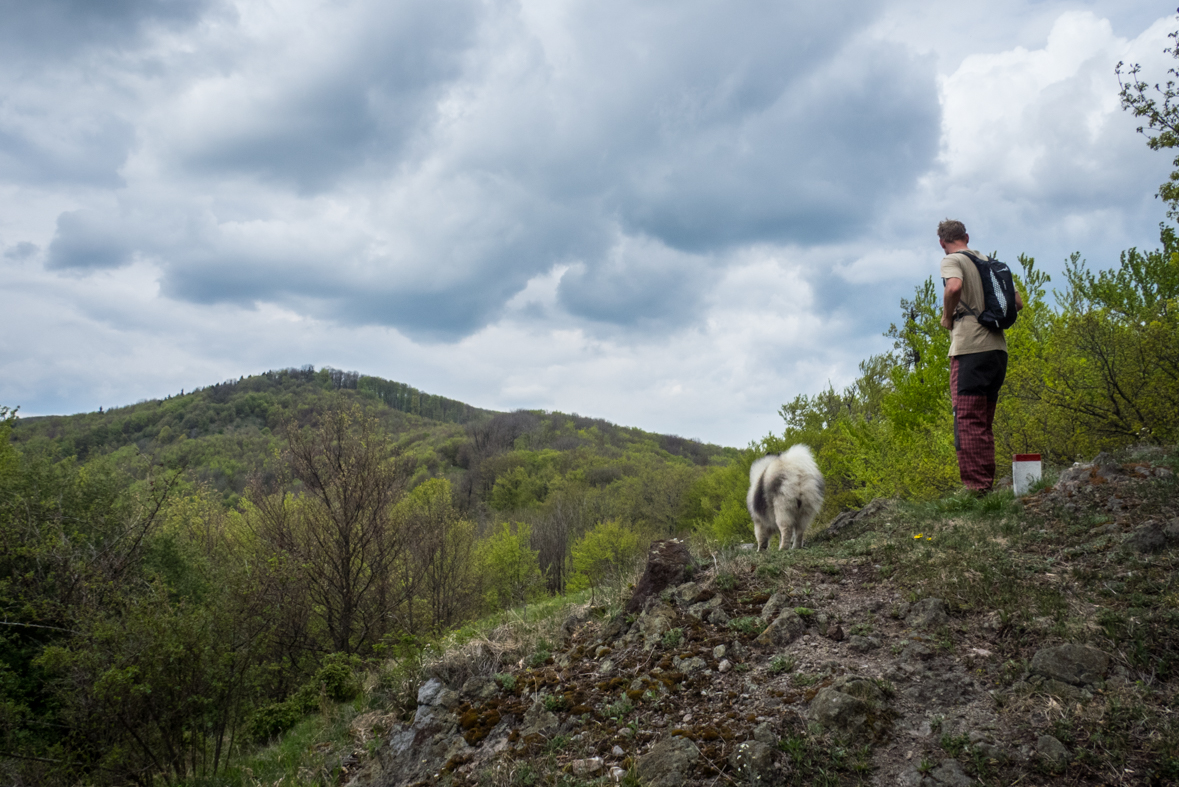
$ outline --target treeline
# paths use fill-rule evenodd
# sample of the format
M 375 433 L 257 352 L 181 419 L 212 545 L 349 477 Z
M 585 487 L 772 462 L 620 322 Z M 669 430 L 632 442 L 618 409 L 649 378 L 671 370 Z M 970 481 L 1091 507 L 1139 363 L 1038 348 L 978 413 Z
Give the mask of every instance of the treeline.
M 235 753 L 280 733 L 328 698 L 345 698 L 355 690 L 353 670 L 368 659 L 413 658 L 430 642 L 466 620 L 546 595 L 622 581 L 651 538 L 686 530 L 689 491 L 710 469 L 730 462 L 737 452 L 572 415 L 532 412 L 486 414 L 461 426 L 402 413 L 362 389 L 366 378 L 323 370 L 283 370 L 103 413 L 19 421 L 5 409 L 0 419 L 0 772 L 13 784 L 148 784 L 190 778 L 215 779 Z
M 1179 438 L 1179 240 L 1171 227 L 1161 227 L 1161 248 L 1146 253 L 1133 248 L 1123 253 L 1116 267 L 1095 272 L 1076 254 L 1065 265 L 1063 287 L 1048 294 L 1049 280 L 1030 257 L 1020 256 L 1017 284 L 1026 305 L 1014 327 L 1006 332 L 1010 363 L 994 421 L 999 477 L 1015 453 L 1038 453 L 1057 466 L 1136 443 L 1172 444 Z M 821 521 L 848 507 L 859 507 L 876 496 L 927 499 L 960 488 L 954 447 L 949 392 L 949 333 L 940 327 L 942 293 L 931 278 L 918 287 L 913 298 L 901 301 L 901 318 L 886 334 L 894 339 L 894 350 L 862 361 L 859 378 L 849 387 L 796 398 L 782 407 L 784 433 L 767 437 L 730 467 L 716 471 L 700 482 L 694 519 L 701 530 L 722 541 L 748 540 L 748 525 L 744 504 L 748 468 L 755 456 L 800 442 L 813 446 L 827 482 L 827 499 Z

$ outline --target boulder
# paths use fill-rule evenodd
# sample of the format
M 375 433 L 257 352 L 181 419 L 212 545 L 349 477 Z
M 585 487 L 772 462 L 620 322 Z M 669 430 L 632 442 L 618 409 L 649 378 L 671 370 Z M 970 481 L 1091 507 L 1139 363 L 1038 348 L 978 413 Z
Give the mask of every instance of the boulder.
M 965 773 L 961 765 L 955 759 L 946 759 L 930 772 L 930 777 L 933 783 L 942 787 L 970 787 L 974 783 Z
M 672 539 L 652 543 L 648 552 L 646 567 L 626 608 L 627 613 L 634 614 L 643 609 L 648 599 L 658 595 L 667 588 L 676 586 L 683 581 L 685 568 L 691 561 L 690 552 L 680 540 Z
M 909 605 L 905 615 L 905 623 L 914 629 L 925 629 L 936 628 L 949 624 L 949 618 L 945 602 L 938 598 L 929 597 Z
M 692 771 L 701 754 L 694 743 L 685 737 L 673 736 L 658 743 L 645 755 L 638 757 L 636 765 L 637 773 L 642 783 L 648 787 L 680 787 L 688 783 Z
M 1042 735 L 1037 739 L 1036 752 L 1052 770 L 1062 770 L 1071 759 L 1071 755 L 1067 748 L 1055 737 L 1048 735 Z
M 1102 679 L 1109 666 L 1110 659 L 1108 655 L 1099 649 L 1089 646 L 1067 643 L 1067 644 L 1040 649 L 1033 657 L 1031 665 L 1031 673 L 1075 685 L 1092 684 Z
M 810 541 L 814 542 L 821 541 L 836 537 L 855 523 L 868 519 L 885 510 L 891 505 L 891 501 L 881 498 L 875 498 L 862 508 L 855 511 L 846 511 L 841 513 L 830 523 L 826 529 L 816 534 Z
M 779 615 L 762 633 L 755 641 L 759 645 L 776 647 L 780 648 L 791 643 L 805 632 L 807 627 L 803 619 L 792 610 L 787 610 Z
M 747 784 L 769 783 L 774 762 L 774 749 L 765 743 L 757 740 L 742 742 L 733 751 L 729 759 L 730 764 L 741 780 Z

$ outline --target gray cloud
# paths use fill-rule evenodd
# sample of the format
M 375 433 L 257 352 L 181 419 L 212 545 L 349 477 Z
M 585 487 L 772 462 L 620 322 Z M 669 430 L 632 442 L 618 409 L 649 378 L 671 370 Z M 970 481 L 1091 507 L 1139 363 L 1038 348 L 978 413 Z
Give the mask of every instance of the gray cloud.
M 110 115 L 91 119 L 80 128 L 64 128 L 44 118 L 41 123 L 23 123 L 23 129 L 7 123 L 0 115 L 0 179 L 10 182 L 29 184 L 77 183 L 91 186 L 112 188 L 122 186 L 124 182 L 118 171 L 131 148 L 134 137 L 132 125 Z
M 113 221 L 111 217 L 94 211 L 83 210 L 61 213 L 57 221 L 57 230 L 48 250 L 47 266 L 51 269 L 80 269 L 85 270 L 115 268 L 130 262 L 134 250 L 133 241 L 117 221 Z
M 19 261 L 23 261 L 33 257 L 41 250 L 37 245 L 27 241 L 22 241 L 4 250 L 4 258 Z
M 234 97 L 234 115 L 224 127 L 209 129 L 197 148 L 189 152 L 186 163 L 190 169 L 246 173 L 298 189 L 302 194 L 327 190 L 357 167 L 371 169 L 369 175 L 386 174 L 398 161 L 406 144 L 432 120 L 441 91 L 461 74 L 464 57 L 481 20 L 483 8 L 474 0 L 404 0 L 371 8 L 322 60 L 312 57 L 306 66 L 290 58 L 283 63 L 284 77 L 255 72 L 267 64 L 250 63 L 251 76 L 268 87 L 247 99 Z
M 197 20 L 213 6 L 216 0 L 40 0 L 31 3 L 20 0 L 0 0 L 0 17 L 5 21 L 0 27 L 0 47 L 5 53 L 5 60 L 11 63 L 13 59 L 41 60 L 72 56 L 87 47 L 118 48 L 137 42 L 147 26 L 154 24 L 173 28 L 191 24 Z

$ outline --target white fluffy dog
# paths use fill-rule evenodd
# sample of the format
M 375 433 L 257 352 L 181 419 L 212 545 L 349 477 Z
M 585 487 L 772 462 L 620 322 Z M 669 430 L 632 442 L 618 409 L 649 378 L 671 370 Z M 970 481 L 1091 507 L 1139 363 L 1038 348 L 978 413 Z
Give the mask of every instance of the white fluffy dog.
M 780 533 L 779 549 L 785 549 L 788 531 L 791 536 L 791 549 L 803 547 L 803 534 L 822 506 L 825 483 L 808 446 L 797 444 L 781 454 L 771 454 L 755 461 L 750 470 L 750 486 L 747 497 L 747 506 L 753 520 L 758 552 L 768 549 L 769 540 L 775 529 Z

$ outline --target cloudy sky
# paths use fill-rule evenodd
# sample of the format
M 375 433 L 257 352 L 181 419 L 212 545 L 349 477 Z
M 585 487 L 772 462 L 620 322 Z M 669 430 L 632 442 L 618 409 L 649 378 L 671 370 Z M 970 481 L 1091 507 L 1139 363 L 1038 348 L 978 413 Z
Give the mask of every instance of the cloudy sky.
M 1170 155 L 1150 151 L 1117 100 L 1116 62 L 1137 62 L 1155 80 L 1174 62 L 1163 52 L 1178 21 L 1172 4 L 1135 0 L 716 0 L 0 0 L 0 402 L 30 415 L 96 410 L 285 366 L 324 365 L 381 376 L 484 407 L 560 410 L 739 447 L 781 427 L 776 408 L 796 395 L 852 382 L 861 359 L 890 347 L 882 335 L 913 288 L 937 270 L 936 222 L 947 216 L 965 220 L 976 246 L 1011 261 L 1024 251 L 1054 274 L 1073 250 L 1104 268 L 1127 246 L 1154 247 L 1165 208 L 1152 195 L 1169 170 Z

